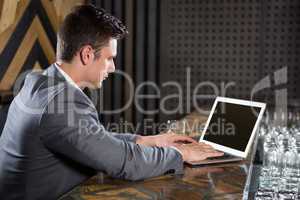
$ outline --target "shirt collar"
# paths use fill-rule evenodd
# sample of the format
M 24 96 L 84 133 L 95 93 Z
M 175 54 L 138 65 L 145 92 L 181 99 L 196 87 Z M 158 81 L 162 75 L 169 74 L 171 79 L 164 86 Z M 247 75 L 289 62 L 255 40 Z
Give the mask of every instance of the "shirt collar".
M 68 83 L 72 85 L 78 89 L 80 89 L 81 90 L 78 85 L 74 82 L 70 76 L 61 69 L 57 63 L 54 63 L 55 66 L 62 75 L 66 80 Z

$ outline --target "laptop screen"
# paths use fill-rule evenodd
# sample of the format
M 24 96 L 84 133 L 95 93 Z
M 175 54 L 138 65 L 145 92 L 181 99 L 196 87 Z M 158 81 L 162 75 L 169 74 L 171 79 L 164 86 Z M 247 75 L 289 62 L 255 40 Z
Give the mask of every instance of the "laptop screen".
M 259 114 L 261 109 L 260 107 L 254 107 L 224 102 L 219 101 L 216 106 L 215 111 L 212 116 L 206 131 L 203 139 L 211 142 L 241 151 L 245 151 L 247 145 L 250 138 Z

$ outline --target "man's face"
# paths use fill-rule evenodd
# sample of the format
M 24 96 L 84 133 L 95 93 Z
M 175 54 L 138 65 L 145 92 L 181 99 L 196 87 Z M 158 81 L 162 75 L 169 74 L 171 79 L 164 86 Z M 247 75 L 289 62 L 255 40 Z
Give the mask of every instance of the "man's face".
M 101 88 L 102 84 L 103 81 L 108 77 L 109 73 L 111 73 L 115 71 L 114 58 L 117 54 L 117 40 L 115 39 L 110 39 L 107 45 L 102 48 L 100 52 L 100 57 L 96 59 L 94 59 L 89 67 L 87 74 L 88 76 L 88 82 L 94 86 L 92 87 Z

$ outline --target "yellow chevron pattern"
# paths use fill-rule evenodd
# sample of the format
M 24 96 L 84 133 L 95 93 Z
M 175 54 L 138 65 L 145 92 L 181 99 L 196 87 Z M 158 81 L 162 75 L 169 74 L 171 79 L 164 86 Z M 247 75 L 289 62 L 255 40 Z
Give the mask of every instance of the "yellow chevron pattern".
M 12 87 L 20 72 L 21 72 L 25 62 L 27 59 L 32 49 L 34 44 L 38 41 L 41 47 L 43 52 L 47 59 L 49 63 L 55 62 L 55 50 L 51 44 L 50 40 L 42 24 L 40 16 L 34 13 L 33 12 L 34 17 L 29 27 L 17 48 L 16 52 L 14 52 L 13 58 L 8 66 L 3 66 L 7 68 L 6 69 L 5 73 L 0 81 L 0 91 L 9 91 Z M 64 8 L 69 12 L 70 8 L 77 4 L 82 3 L 85 1 L 74 0 L 64 1 L 66 0 L 18 0 L 14 18 L 15 21 L 4 30 L 0 29 L 0 56 L 5 48 L 9 47 L 9 40 L 16 30 L 19 23 L 22 19 L 24 13 L 28 8 L 31 2 L 32 1 L 40 1 L 42 6 L 44 9 L 51 25 L 51 29 L 56 33 L 58 29 L 62 14 L 60 14 L 64 12 Z M 31 67 L 34 69 L 40 69 L 47 66 L 42 66 L 38 61 Z M 17 1 L 17 0 L 8 0 L 11 1 Z M 0 0 L 1 1 L 7 1 L 5 0 Z M 58 1 L 63 1 L 59 3 Z
M 29 0 L 21 0 L 20 2 L 19 0 L 18 6 L 16 11 L 16 15 L 17 15 L 14 23 L 5 30 L 3 31 L 5 32 L 1 32 L 0 37 L 0 52 L 1 54 L 4 48 L 7 44 L 8 40 L 14 31 L 16 27 L 16 26 L 19 22 L 25 11 L 29 3 Z
M 50 43 L 49 40 L 46 35 L 38 17 L 35 17 L 31 25 L 17 51 L 15 55 L 13 60 L 9 66 L 4 77 L 0 82 L 0 90 L 9 90 L 13 84 L 17 77 L 29 53 L 33 46 L 34 42 L 38 39 L 44 51 L 47 56 L 48 61 L 51 63 L 55 61 L 55 52 Z

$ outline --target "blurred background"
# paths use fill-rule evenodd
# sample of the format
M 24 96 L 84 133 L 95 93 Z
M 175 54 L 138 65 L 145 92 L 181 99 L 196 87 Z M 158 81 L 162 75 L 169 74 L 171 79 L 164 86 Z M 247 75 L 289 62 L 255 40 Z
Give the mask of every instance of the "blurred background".
M 1 0 L 0 7 L 0 115 L 0 128 L 4 124 L 8 107 L 13 97 L 13 91 L 17 92 L 18 88 L 14 87 L 18 78 L 33 69 L 37 70 L 46 68 L 55 61 L 56 37 L 57 30 L 65 15 L 69 13 L 73 6 L 87 3 L 103 8 L 112 14 L 118 17 L 127 25 L 129 32 L 127 38 L 119 42 L 118 56 L 115 61 L 117 69 L 127 73 L 131 77 L 136 88 L 142 83 L 150 81 L 160 88 L 161 96 L 157 99 L 155 87 L 140 87 L 139 94 L 152 95 L 152 99 L 139 98 L 137 102 L 132 102 L 127 109 L 119 113 L 105 114 L 104 110 L 115 110 L 124 106 L 130 99 L 130 90 L 128 81 L 122 76 L 115 74 L 105 81 L 101 90 L 97 91 L 86 91 L 88 95 L 95 94 L 99 97 L 95 103 L 100 115 L 101 122 L 105 125 L 113 122 L 117 123 L 126 121 L 136 125 L 148 119 L 154 124 L 180 118 L 185 115 L 191 113 L 195 110 L 193 96 L 198 95 L 209 95 L 196 101 L 199 107 L 205 107 L 209 109 L 216 95 L 262 101 L 267 102 L 270 109 L 281 99 L 286 97 L 288 109 L 295 110 L 299 109 L 300 89 L 300 70 L 299 65 L 300 57 L 300 0 L 294 0 Z M 162 112 L 160 108 L 161 100 L 168 95 L 179 93 L 175 87 L 163 85 L 170 81 L 176 82 L 182 87 L 182 101 L 178 98 L 169 98 L 163 102 L 166 108 L 174 111 L 169 113 Z M 133 132 L 148 134 L 154 134 L 153 130 L 147 130 L 140 126 Z M 136 104 L 145 110 L 156 111 L 148 114 L 137 109 Z

